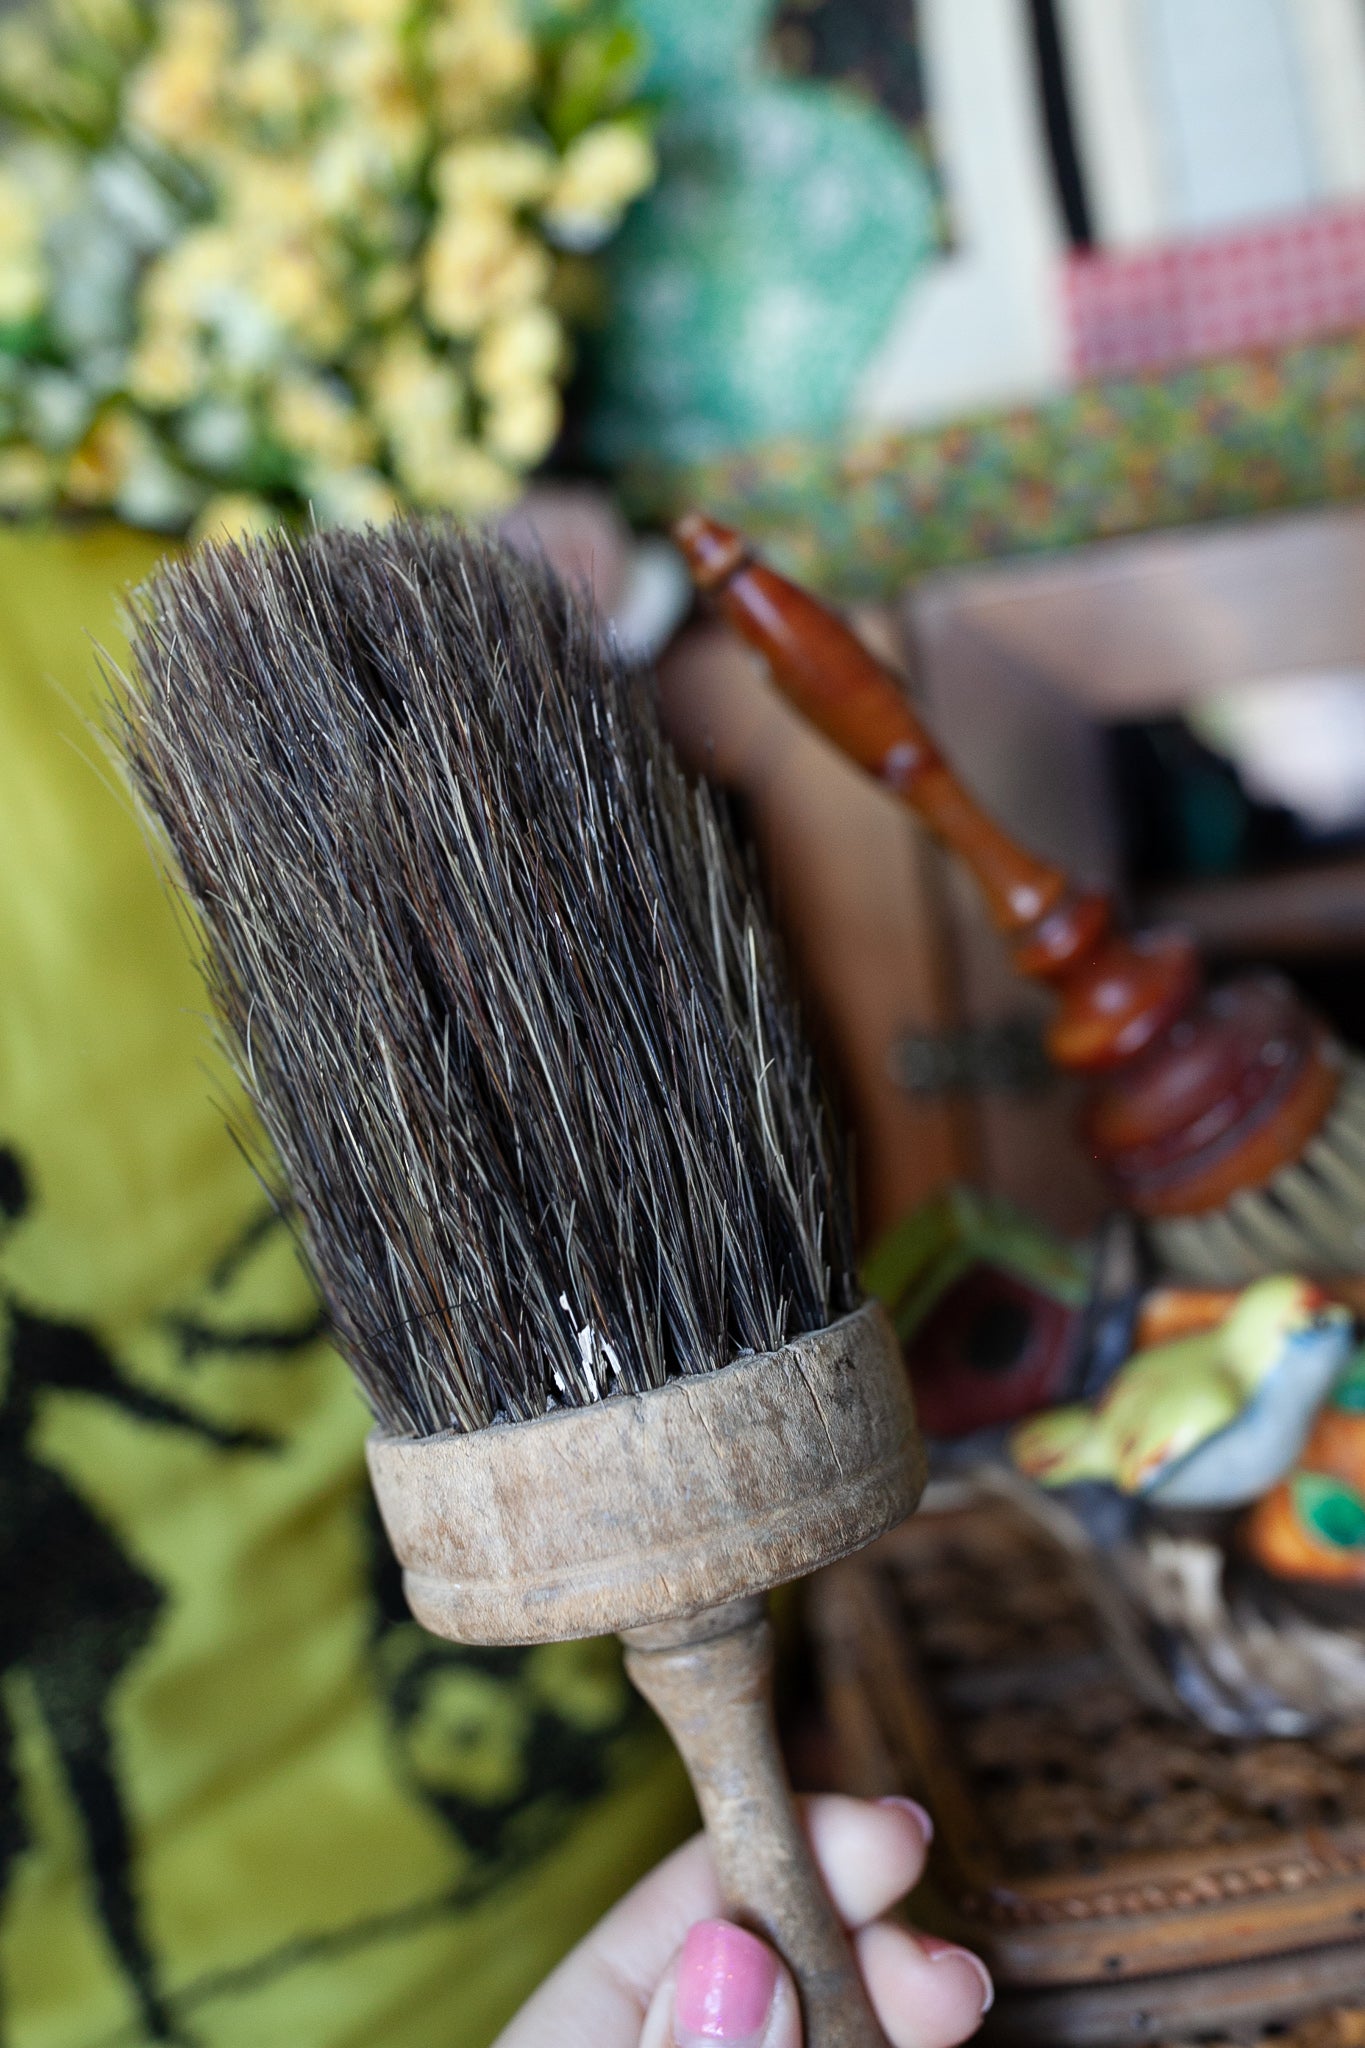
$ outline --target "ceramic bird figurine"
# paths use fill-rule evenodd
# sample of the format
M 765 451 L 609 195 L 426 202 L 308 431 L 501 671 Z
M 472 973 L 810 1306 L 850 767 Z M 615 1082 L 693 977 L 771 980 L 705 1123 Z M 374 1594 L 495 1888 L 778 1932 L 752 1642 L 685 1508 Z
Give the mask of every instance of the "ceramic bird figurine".
M 1211 1509 L 1241 1507 L 1260 1496 L 1296 1463 L 1317 1413 L 1352 1349 L 1350 1312 L 1304 1279 L 1281 1276 L 1260 1280 L 1246 1289 L 1218 1327 L 1139 1351 L 1122 1367 L 1098 1403 L 1060 1408 L 1024 1424 L 1010 1440 L 1014 1463 L 1028 1476 L 1049 1489 L 1098 1480 L 1161 1507 Z
M 1316 1419 L 1296 1467 L 1257 1503 L 1241 1527 L 1241 1545 L 1247 1554 L 1273 1576 L 1295 1582 L 1349 1588 L 1365 1588 L 1365 1347 L 1357 1352 Z

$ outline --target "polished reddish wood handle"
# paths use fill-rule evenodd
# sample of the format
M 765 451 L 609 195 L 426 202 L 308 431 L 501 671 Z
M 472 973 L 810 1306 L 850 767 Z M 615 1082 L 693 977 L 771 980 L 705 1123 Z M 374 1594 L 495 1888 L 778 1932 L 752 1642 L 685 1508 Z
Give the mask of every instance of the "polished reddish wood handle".
M 724 615 L 765 657 L 784 694 L 839 749 L 903 798 L 972 869 L 998 928 L 1010 935 L 1032 930 L 1068 891 L 1064 874 L 1030 855 L 1005 835 L 957 780 L 908 703 L 901 681 L 865 648 L 838 616 L 751 556 L 739 535 L 695 513 L 681 520 L 675 530 L 698 587 L 712 596 Z
M 754 557 L 741 535 L 699 513 L 679 520 L 674 532 L 697 585 L 747 641 L 764 656 L 782 693 L 837 747 L 891 789 L 967 867 L 979 885 L 996 926 L 1011 940 L 1018 970 L 1055 985 L 1062 999 L 1048 1038 L 1052 1056 L 1062 1066 L 1081 1069 L 1120 1065 L 1144 1050 L 1193 998 L 1198 986 L 1197 962 L 1188 941 L 1170 934 L 1131 939 L 1112 933 L 1109 898 L 1073 889 L 1066 876 L 1018 846 L 966 791 L 911 708 L 899 679 L 867 650 L 837 614 Z

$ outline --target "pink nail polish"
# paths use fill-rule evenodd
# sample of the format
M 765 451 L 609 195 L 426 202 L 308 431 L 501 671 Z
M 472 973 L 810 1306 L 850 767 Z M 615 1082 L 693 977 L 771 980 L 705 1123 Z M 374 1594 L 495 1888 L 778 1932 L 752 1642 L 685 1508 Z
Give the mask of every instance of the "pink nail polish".
M 882 1807 L 903 1809 L 913 1817 L 922 1835 L 926 1847 L 933 1842 L 935 1831 L 932 1816 L 919 1802 L 907 1796 L 895 1795 L 881 1798 L 876 1803 Z
M 724 2043 L 729 2048 L 741 2048 L 760 2041 L 769 2018 L 777 1982 L 777 1961 L 771 1950 L 757 1938 L 731 1923 L 714 1919 L 694 1926 L 689 1932 L 679 1961 L 675 1997 L 675 2029 L 679 2048 L 709 2048 L 709 2044 Z
M 970 1966 L 980 1981 L 982 1994 L 981 2017 L 991 2010 L 995 1997 L 994 1983 L 984 1962 L 972 1951 L 934 1936 L 920 1935 L 917 1938 L 922 1951 L 933 1964 L 954 1960 Z

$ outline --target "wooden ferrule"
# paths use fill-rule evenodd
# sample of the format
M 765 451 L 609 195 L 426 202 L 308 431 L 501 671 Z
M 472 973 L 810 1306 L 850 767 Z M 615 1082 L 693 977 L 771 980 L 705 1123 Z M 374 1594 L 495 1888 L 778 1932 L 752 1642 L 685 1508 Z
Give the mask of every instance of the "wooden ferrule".
M 791 1802 L 771 1715 L 771 1656 L 762 1598 L 769 1589 L 857 1551 L 910 1514 L 923 1484 L 923 1459 L 898 1341 L 882 1307 L 870 1302 L 827 1329 L 717 1371 L 518 1424 L 417 1439 L 374 1433 L 367 1448 L 372 1482 L 415 1618 L 438 1635 L 469 1643 L 521 1644 L 622 1632 L 631 1677 L 670 1729 L 689 1771 L 711 1839 L 728 1914 L 770 1937 L 788 1964 L 802 2000 L 808 2048 L 877 2048 L 881 2041 L 850 1948 L 825 1895 Z

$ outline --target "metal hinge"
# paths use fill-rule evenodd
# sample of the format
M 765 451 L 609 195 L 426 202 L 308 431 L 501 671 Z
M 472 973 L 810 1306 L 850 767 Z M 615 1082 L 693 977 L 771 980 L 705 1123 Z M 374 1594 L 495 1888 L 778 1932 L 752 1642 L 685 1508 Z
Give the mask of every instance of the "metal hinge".
M 1039 1093 L 1055 1076 L 1045 1050 L 1041 1026 L 1031 1018 L 1018 1018 L 990 1024 L 966 1026 L 943 1032 L 907 1032 L 895 1042 L 890 1055 L 890 1069 L 895 1080 L 911 1095 L 923 1097 L 985 1093 L 1021 1096 Z

